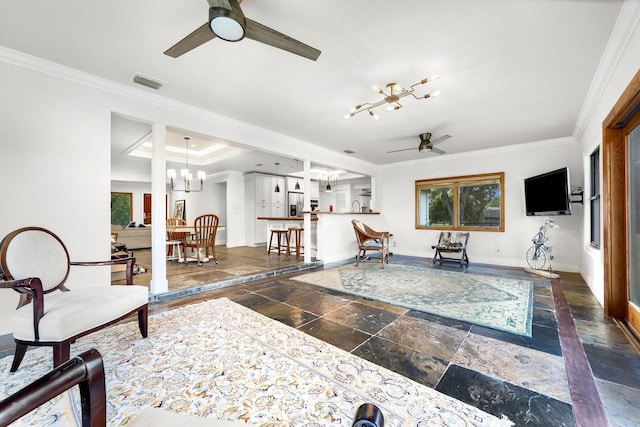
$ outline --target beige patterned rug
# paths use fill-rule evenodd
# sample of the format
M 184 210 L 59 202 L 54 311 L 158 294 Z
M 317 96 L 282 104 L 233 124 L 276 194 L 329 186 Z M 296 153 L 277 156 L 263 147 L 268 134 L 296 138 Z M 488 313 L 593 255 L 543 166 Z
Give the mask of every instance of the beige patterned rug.
M 83 338 L 72 347 L 72 355 L 96 347 L 103 355 L 106 373 L 108 426 L 122 426 L 145 408 L 158 407 L 170 411 L 220 419 L 245 421 L 248 425 L 269 426 L 350 426 L 356 409 L 362 403 L 373 402 L 383 410 L 387 426 L 512 426 L 509 420 L 502 420 L 339 349 L 225 299 L 218 299 L 188 306 L 150 317 L 149 338 L 142 339 L 134 322 L 108 328 Z M 27 353 L 17 373 L 9 373 L 11 356 L 0 360 L 0 399 L 51 370 L 51 349 L 40 348 Z M 22 419 L 20 426 L 73 425 L 76 396 L 70 400 L 64 397 L 46 405 Z
M 482 275 L 395 264 L 388 264 L 383 270 L 378 263 L 357 266 L 350 265 L 296 276 L 293 280 L 337 290 L 362 297 L 396 305 L 524 336 L 531 337 L 533 306 L 533 283 L 529 281 Z

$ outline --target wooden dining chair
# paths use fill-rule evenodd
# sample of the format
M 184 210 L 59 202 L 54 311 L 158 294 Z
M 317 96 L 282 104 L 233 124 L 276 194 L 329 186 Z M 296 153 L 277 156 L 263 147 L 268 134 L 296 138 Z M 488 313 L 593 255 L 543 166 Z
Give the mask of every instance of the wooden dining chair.
M 205 214 L 196 218 L 194 222 L 194 234 L 187 237 L 184 241 L 184 262 L 187 262 L 186 248 L 192 248 L 196 253 L 198 265 L 202 265 L 200 249 L 204 249 L 204 257 L 209 259 L 209 250 L 211 250 L 211 256 L 217 265 L 218 261 L 215 249 L 215 241 L 219 220 L 218 216 L 213 214 Z
M 180 259 L 180 255 L 184 252 L 184 242 L 186 238 L 188 233 L 185 232 L 167 231 L 167 259 Z M 179 218 L 167 218 L 166 222 L 166 226 L 169 227 L 184 226 L 187 224 L 185 219 Z M 177 247 L 178 251 L 177 255 L 173 254 L 174 247 Z

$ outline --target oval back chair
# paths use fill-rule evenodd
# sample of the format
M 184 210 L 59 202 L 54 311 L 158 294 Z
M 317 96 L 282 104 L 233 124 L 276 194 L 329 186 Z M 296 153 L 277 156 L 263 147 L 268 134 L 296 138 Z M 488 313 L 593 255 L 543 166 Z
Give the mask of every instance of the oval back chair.
M 148 287 L 132 285 L 135 258 L 131 257 L 103 261 L 71 262 L 67 248 L 59 237 L 49 230 L 39 227 L 24 227 L 9 233 L 0 243 L 0 267 L 5 281 L 0 281 L 0 288 L 12 289 L 20 294 L 18 306 L 11 319 L 13 336 L 16 344 L 16 348 L 11 371 L 17 370 L 29 346 L 52 346 L 54 368 L 70 358 L 70 344 L 78 338 L 137 313 L 139 326 L 142 336 L 147 337 L 148 299 Z M 126 276 L 127 286 L 111 286 L 100 282 L 83 285 L 71 290 L 65 286 L 72 266 L 110 266 L 116 264 L 126 264 Z

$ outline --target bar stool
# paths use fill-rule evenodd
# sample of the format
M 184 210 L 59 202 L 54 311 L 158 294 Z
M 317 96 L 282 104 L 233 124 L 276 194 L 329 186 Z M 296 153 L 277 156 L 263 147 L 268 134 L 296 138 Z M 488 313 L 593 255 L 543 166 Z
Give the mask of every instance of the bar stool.
M 288 229 L 287 251 L 286 254 L 289 255 L 294 251 L 297 259 L 298 258 L 305 253 L 303 251 L 304 247 L 301 243 L 302 233 L 304 230 L 304 228 L 298 228 L 292 227 Z M 295 234 L 295 246 L 291 246 L 291 239 Z
M 287 243 L 289 238 L 288 235 L 288 230 L 272 229 L 271 231 L 268 250 L 269 255 L 272 249 L 278 249 L 278 255 L 280 255 L 281 250 L 285 251 L 285 255 L 288 251 L 286 242 Z M 275 234 L 277 241 L 277 246 L 274 246 L 272 242 Z

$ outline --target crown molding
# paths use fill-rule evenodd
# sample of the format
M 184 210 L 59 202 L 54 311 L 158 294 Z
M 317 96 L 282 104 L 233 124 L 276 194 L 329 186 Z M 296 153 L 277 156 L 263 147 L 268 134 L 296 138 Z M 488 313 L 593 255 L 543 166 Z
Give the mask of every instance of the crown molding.
M 377 169 L 376 165 L 326 148 L 319 144 L 314 144 L 234 119 L 200 108 L 120 83 L 18 51 L 0 45 L 0 61 L 73 82 L 78 84 L 179 113 L 184 115 L 219 125 L 226 135 L 218 135 L 219 137 L 249 146 L 256 149 L 290 157 L 315 159 L 324 163 L 334 163 L 343 168 L 353 169 L 357 172 L 372 175 Z M 232 134 L 242 136 L 244 140 L 240 141 L 228 136 Z M 260 138 L 256 139 L 257 134 Z
M 640 25 L 640 1 L 634 0 L 626 0 L 623 4 L 610 37 L 595 73 L 581 109 L 574 130 L 573 135 L 577 140 L 581 140 L 586 128 L 596 109 L 601 99 L 608 84 L 609 84 L 626 48 L 635 31 L 637 31 Z

